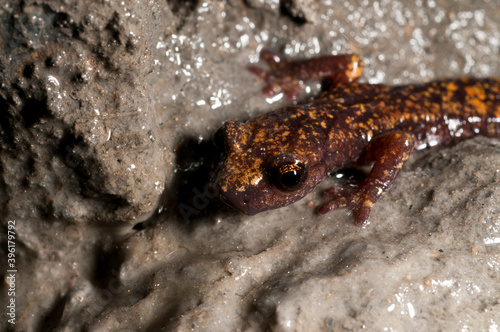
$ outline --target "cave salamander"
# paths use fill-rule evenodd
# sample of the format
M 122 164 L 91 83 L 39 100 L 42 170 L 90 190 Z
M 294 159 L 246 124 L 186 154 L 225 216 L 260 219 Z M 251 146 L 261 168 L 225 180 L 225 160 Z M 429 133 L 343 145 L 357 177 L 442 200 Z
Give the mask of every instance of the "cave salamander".
M 324 192 L 331 200 L 318 209 L 320 215 L 342 207 L 354 211 L 356 225 L 366 225 L 373 206 L 389 188 L 413 151 L 460 141 L 478 135 L 500 139 L 500 80 L 495 78 L 476 79 L 466 78 L 440 80 L 422 84 L 391 86 L 356 82 L 362 71 L 362 62 L 359 56 L 352 54 L 320 57 L 296 61 L 285 59 L 270 51 L 262 51 L 261 56 L 269 65 L 269 70 L 265 71 L 258 67 L 249 67 L 250 71 L 262 78 L 267 84 L 263 91 L 268 97 L 282 92 L 289 100 L 296 100 L 300 95 L 302 82 L 312 79 L 319 79 L 325 82 L 326 91 L 304 103 L 281 108 L 253 118 L 246 122 L 226 121 L 217 133 L 225 148 L 225 157 L 219 165 L 214 180 L 221 199 L 234 208 L 249 215 L 285 206 L 300 199 L 310 192 L 331 173 L 356 166 L 373 164 L 370 172 L 359 185 L 341 189 L 333 188 Z

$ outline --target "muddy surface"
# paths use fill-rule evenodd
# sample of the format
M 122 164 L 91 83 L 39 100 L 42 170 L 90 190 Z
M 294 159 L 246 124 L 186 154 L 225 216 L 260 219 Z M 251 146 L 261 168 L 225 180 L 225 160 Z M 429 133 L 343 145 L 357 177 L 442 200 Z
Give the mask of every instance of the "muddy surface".
M 4 0 L 0 5 L 0 202 L 2 212 L 0 305 L 7 315 L 7 305 L 15 298 L 15 326 L 2 319 L 0 329 L 10 331 L 187 331 L 247 330 L 304 331 L 384 330 L 413 331 L 499 330 L 500 314 L 500 140 L 477 138 L 451 146 L 414 153 L 389 193 L 374 207 L 368 228 L 354 227 L 350 213 L 340 210 L 319 218 L 313 209 L 324 201 L 320 191 L 336 183 L 333 178 L 295 205 L 249 217 L 232 210 L 215 199 L 207 186 L 218 156 L 210 137 L 225 120 L 244 120 L 287 103 L 283 98 L 267 99 L 261 94 L 263 84 L 244 68 L 258 61 L 259 51 L 265 47 L 295 58 L 311 57 L 317 54 L 359 53 L 365 61 L 364 82 L 398 84 L 461 76 L 500 76 L 500 7 L 496 1 L 414 1 L 266 1 L 22 1 Z M 15 223 L 15 266 L 8 267 L 7 255 L 9 219 Z M 319 88 L 312 84 L 306 91 L 312 95 Z M 15 295 L 8 295 L 14 285 Z

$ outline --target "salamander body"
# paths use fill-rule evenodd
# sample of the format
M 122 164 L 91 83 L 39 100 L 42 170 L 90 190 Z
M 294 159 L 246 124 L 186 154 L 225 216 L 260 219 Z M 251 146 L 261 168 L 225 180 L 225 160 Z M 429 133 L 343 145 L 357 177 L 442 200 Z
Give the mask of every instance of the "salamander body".
M 249 69 L 269 83 L 264 89 L 264 94 L 271 95 L 282 92 L 290 99 L 296 99 L 300 91 L 300 82 L 312 78 L 329 80 L 330 89 L 303 104 L 285 107 L 256 117 L 246 122 L 227 121 L 216 135 L 223 140 L 226 152 L 225 158 L 220 164 L 214 180 L 223 201 L 240 211 L 249 215 L 287 205 L 300 199 L 310 192 L 328 175 L 339 170 L 365 164 L 373 164 L 371 171 L 358 188 L 345 190 L 331 189 L 325 192 L 332 199 L 317 210 L 321 215 L 334 209 L 349 208 L 355 212 L 355 224 L 364 225 L 368 222 L 371 209 L 379 198 L 387 191 L 413 150 L 448 144 L 479 135 L 500 139 L 500 80 L 495 78 L 481 79 L 464 78 L 443 80 L 417 85 L 395 86 L 365 84 L 355 82 L 361 73 L 361 59 L 355 55 L 332 56 L 294 62 L 282 59 L 267 50 L 260 55 L 271 65 L 269 73 L 253 66 Z

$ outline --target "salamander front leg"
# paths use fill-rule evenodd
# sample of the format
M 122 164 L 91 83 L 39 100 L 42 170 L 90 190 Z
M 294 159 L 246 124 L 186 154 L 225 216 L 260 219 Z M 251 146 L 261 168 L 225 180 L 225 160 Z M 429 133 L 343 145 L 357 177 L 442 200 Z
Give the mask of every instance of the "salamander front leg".
M 395 179 L 412 152 L 414 145 L 414 138 L 410 133 L 397 131 L 373 140 L 359 161 L 367 164 L 373 162 L 374 164 L 370 172 L 358 191 L 353 192 L 349 192 L 347 196 L 342 197 L 338 197 L 332 201 L 325 204 L 318 209 L 318 213 L 325 214 L 332 210 L 343 208 L 350 208 L 355 214 L 355 224 L 359 226 L 363 226 L 367 224 L 370 213 L 374 205 L 388 189 Z
M 283 92 L 288 100 L 297 100 L 300 95 L 303 82 L 316 79 L 323 81 L 328 80 L 330 84 L 335 85 L 341 83 L 350 83 L 357 80 L 362 72 L 362 61 L 360 57 L 354 54 L 322 56 L 304 60 L 294 60 L 286 59 L 268 50 L 263 50 L 260 55 L 261 60 L 266 61 L 270 69 L 267 71 L 255 66 L 249 66 L 248 70 L 262 79 L 267 83 L 263 90 L 264 94 L 269 97 L 276 95 Z

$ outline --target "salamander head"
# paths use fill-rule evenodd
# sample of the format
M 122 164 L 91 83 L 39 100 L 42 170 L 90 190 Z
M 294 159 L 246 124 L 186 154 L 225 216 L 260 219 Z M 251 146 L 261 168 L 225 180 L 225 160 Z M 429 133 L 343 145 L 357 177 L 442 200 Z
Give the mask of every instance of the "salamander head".
M 325 168 L 320 162 L 322 158 L 323 149 L 317 148 L 313 149 L 312 144 L 318 143 L 313 140 L 298 139 L 295 132 L 282 125 L 259 125 L 228 121 L 219 130 L 216 134 L 216 139 L 225 146 L 226 158 L 219 164 L 218 171 L 213 180 L 218 190 L 219 196 L 225 203 L 246 214 L 252 215 L 266 210 L 285 206 L 300 199 L 316 187 L 326 174 Z

